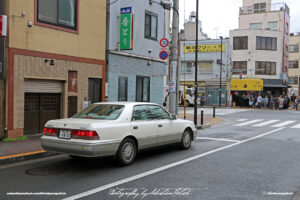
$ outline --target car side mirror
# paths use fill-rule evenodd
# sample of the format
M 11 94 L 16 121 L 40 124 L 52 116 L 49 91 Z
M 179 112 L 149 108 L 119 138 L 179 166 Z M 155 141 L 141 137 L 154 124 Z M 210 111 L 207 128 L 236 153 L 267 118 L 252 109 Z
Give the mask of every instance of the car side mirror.
M 177 118 L 177 116 L 175 115 L 171 115 L 171 119 L 174 120 L 178 119 Z

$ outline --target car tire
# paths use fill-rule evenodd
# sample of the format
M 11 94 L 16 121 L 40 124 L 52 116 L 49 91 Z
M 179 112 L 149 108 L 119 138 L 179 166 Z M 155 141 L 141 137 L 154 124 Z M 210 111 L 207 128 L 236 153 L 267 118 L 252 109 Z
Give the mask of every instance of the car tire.
M 117 157 L 118 163 L 122 166 L 128 165 L 132 164 L 136 156 L 137 149 L 135 141 L 129 138 L 127 138 L 122 141 L 120 145 L 117 153 Z
M 180 148 L 186 150 L 190 148 L 191 147 L 192 137 L 192 136 L 191 132 L 187 129 L 183 132 L 182 137 L 180 144 Z

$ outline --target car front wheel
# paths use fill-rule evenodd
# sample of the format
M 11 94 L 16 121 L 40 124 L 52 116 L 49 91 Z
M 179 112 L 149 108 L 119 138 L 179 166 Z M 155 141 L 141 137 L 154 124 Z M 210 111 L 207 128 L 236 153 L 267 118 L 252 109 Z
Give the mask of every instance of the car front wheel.
M 182 138 L 180 143 L 180 147 L 183 149 L 189 149 L 191 146 L 192 139 L 192 135 L 189 130 L 185 130 L 183 133 Z
M 130 165 L 134 160 L 136 156 L 136 152 L 137 150 L 135 142 L 132 139 L 128 138 L 124 140 L 123 140 L 119 147 L 117 154 L 117 159 L 119 163 L 120 164 L 124 166 L 125 165 Z

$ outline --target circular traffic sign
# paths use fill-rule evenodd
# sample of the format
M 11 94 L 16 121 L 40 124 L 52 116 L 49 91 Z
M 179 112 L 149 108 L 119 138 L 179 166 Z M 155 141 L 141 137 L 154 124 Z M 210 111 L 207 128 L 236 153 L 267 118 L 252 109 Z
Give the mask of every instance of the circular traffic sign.
M 162 60 L 166 60 L 168 57 L 168 52 L 166 51 L 161 51 L 159 54 L 159 56 Z
M 164 38 L 163 37 L 160 41 L 160 46 L 162 47 L 166 47 L 170 44 L 169 43 L 168 39 Z

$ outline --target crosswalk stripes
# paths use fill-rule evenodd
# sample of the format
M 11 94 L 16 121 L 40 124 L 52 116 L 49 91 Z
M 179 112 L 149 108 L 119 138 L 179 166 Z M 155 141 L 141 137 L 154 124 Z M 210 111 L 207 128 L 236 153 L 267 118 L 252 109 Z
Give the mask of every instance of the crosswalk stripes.
M 300 128 L 300 124 L 297 124 L 297 125 L 290 127 L 293 128 Z
M 262 119 L 255 119 L 257 120 L 253 120 L 238 124 L 234 125 L 237 126 L 244 126 L 253 124 L 264 120 Z
M 260 127 L 274 123 L 280 121 L 278 120 L 271 120 L 257 124 L 253 125 L 255 127 Z
M 285 127 L 289 125 L 291 125 L 290 129 L 291 128 L 296 129 L 300 129 L 300 123 L 295 125 L 296 122 L 297 124 L 297 121 L 295 121 L 289 120 L 280 122 L 280 120 L 275 119 L 271 120 L 259 119 L 252 120 L 244 119 L 238 119 L 235 121 L 239 122 L 233 126 L 235 126 L 239 127 L 246 126 L 259 127 L 263 127 L 269 125 L 274 128 L 280 128 Z
M 297 121 L 293 121 L 289 120 L 272 126 L 272 127 L 279 128 L 283 127 L 287 125 L 289 125 L 296 122 Z

